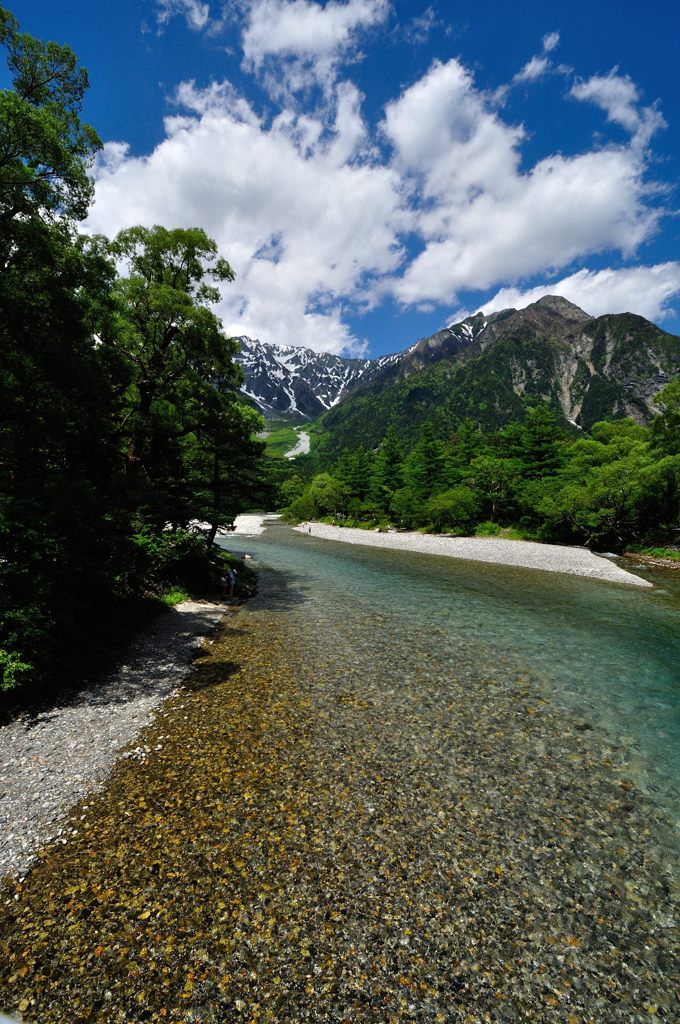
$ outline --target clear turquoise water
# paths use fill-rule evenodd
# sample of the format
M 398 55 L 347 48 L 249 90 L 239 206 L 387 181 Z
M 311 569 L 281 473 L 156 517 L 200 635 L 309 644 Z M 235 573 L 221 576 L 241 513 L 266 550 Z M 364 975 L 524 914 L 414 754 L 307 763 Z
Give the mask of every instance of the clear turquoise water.
M 476 680 L 485 674 L 513 682 L 523 678 L 531 689 L 576 714 L 584 729 L 593 729 L 603 744 L 628 766 L 637 783 L 680 822 L 680 574 L 652 574 L 655 590 L 644 590 L 562 575 L 317 540 L 274 523 L 260 537 L 230 537 L 224 544 L 230 550 L 250 554 L 261 569 L 268 599 L 278 605 L 282 615 L 303 616 L 316 642 L 326 646 L 329 659 L 344 660 L 352 677 L 389 676 L 407 665 L 416 689 L 420 675 L 430 682 L 453 672 Z M 413 671 L 413 650 L 418 651 L 417 670 Z

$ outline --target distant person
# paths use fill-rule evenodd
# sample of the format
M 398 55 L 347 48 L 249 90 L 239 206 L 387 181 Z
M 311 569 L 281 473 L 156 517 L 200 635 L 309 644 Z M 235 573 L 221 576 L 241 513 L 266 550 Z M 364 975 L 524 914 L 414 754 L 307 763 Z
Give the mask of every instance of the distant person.
M 237 581 L 237 576 L 236 572 L 232 569 L 230 569 L 227 574 L 226 578 L 228 590 L 228 596 L 233 598 Z

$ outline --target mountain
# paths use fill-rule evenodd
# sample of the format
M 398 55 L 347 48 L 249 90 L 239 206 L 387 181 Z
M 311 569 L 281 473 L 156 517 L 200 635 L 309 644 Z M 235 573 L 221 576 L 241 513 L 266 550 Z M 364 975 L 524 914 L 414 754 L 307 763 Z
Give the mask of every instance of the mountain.
M 656 413 L 652 397 L 670 380 L 680 373 L 680 340 L 635 314 L 610 314 L 594 318 L 560 296 L 546 296 L 522 310 L 509 309 L 486 316 L 480 313 L 422 340 L 377 370 L 317 421 L 324 447 L 329 456 L 346 448 L 377 445 L 391 422 L 403 437 L 414 437 L 424 419 L 432 421 L 440 433 L 450 432 L 466 417 L 491 430 L 523 417 L 526 401 L 550 402 L 566 421 L 585 429 L 602 418 L 629 416 L 644 424 Z
M 236 358 L 244 370 L 243 392 L 254 401 L 266 418 L 288 418 L 298 421 L 315 418 L 321 413 L 333 407 L 346 395 L 361 384 L 369 383 L 380 370 L 400 357 L 390 356 L 379 359 L 348 359 L 325 353 L 318 353 L 306 348 L 275 345 L 244 337 L 239 338 L 240 350 Z
M 508 309 L 485 316 L 480 312 L 418 341 L 403 352 L 377 359 L 348 359 L 303 348 L 279 346 L 242 337 L 238 358 L 245 373 L 244 391 L 268 418 L 288 418 L 298 422 L 318 418 L 318 427 L 328 454 L 359 445 L 377 446 L 391 422 L 404 437 L 415 437 L 423 420 L 431 420 L 442 433 L 450 432 L 466 417 L 491 430 L 523 416 L 526 401 L 550 402 L 568 423 L 587 429 L 600 418 L 630 416 L 644 424 L 657 412 L 652 397 L 671 379 L 680 373 L 680 340 L 635 314 L 609 314 L 595 318 L 562 297 L 548 295 L 521 310 Z

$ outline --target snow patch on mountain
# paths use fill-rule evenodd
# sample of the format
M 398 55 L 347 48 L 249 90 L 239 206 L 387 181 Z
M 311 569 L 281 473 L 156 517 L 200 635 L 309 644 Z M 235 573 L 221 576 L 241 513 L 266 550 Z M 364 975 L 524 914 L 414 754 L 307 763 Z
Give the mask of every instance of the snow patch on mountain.
M 486 322 L 479 314 L 459 324 L 453 324 L 434 335 L 420 340 L 404 351 L 374 359 L 345 358 L 300 347 L 275 345 L 243 336 L 239 338 L 240 350 L 236 357 L 244 372 L 243 393 L 254 401 L 267 418 L 312 419 L 341 402 L 347 394 L 372 381 L 387 368 L 403 364 L 404 373 L 413 371 L 412 362 L 428 361 L 446 356 L 452 344 L 457 348 L 465 347 L 473 343 L 486 326 Z

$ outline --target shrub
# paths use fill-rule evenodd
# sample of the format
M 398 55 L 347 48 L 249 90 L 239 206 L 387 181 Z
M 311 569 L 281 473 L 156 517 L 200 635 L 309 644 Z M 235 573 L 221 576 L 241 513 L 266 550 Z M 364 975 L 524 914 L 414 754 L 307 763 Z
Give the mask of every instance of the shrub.
M 490 521 L 486 521 L 477 525 L 475 532 L 475 536 L 498 536 L 501 531 L 501 527 L 496 523 Z

